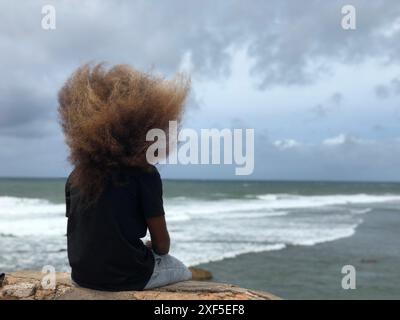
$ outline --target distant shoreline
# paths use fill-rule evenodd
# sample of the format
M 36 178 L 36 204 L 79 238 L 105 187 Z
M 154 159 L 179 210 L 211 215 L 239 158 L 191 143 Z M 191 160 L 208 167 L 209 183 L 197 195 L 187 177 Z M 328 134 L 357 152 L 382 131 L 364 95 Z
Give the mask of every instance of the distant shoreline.
M 266 179 L 265 180 L 259 179 L 206 179 L 184 178 L 163 178 L 163 181 L 180 182 L 206 182 L 204 183 L 213 182 L 227 182 L 258 183 L 256 182 L 265 183 L 267 182 L 272 183 L 316 183 L 339 184 L 343 183 L 348 184 L 372 184 L 376 183 L 393 184 L 400 184 L 400 180 L 398 181 L 384 180 L 329 180 L 325 179 L 319 180 L 312 179 L 308 180 L 284 179 L 270 179 L 272 180 Z M 0 180 L 66 180 L 68 177 L 39 177 L 33 176 L 29 177 L 19 176 L 0 176 Z

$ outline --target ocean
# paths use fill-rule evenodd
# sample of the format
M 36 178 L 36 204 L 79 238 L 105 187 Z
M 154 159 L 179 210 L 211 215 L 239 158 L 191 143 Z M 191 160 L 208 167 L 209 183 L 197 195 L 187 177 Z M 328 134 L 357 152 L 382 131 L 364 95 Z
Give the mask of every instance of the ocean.
M 392 261 L 397 264 L 399 255 L 398 242 L 388 241 L 389 234 L 396 234 L 400 219 L 400 183 L 339 182 L 243 181 L 182 181 L 164 180 L 164 202 L 167 220 L 172 242 L 171 253 L 190 265 L 200 265 L 212 270 L 216 280 L 232 282 L 243 286 L 277 293 L 289 298 L 310 297 L 331 297 L 332 284 L 326 286 L 325 294 L 319 275 L 319 263 L 324 262 L 325 268 L 332 266 L 339 268 L 338 261 L 345 263 L 338 253 L 338 245 L 348 249 L 357 238 L 357 246 L 362 250 L 352 250 L 350 256 L 356 258 L 358 262 L 366 261 L 378 269 L 376 256 L 384 256 L 383 261 Z M 66 249 L 66 225 L 64 195 L 64 179 L 21 179 L 1 178 L 0 183 L 0 272 L 27 269 L 41 270 L 44 265 L 53 265 L 57 271 L 69 271 Z M 388 269 L 390 273 L 380 287 L 393 286 L 392 278 L 400 278 L 400 269 L 398 265 Z M 370 226 L 361 238 L 359 233 L 368 217 Z M 365 256 L 364 249 L 374 248 L 378 251 Z M 303 281 L 299 270 L 307 270 L 308 277 Z M 400 291 L 392 287 L 389 297 L 396 296 Z M 340 270 L 334 269 L 334 278 L 340 279 Z M 340 280 L 335 280 L 334 285 L 340 287 Z M 372 233 L 375 246 L 370 244 Z M 317 286 L 317 296 L 312 294 Z

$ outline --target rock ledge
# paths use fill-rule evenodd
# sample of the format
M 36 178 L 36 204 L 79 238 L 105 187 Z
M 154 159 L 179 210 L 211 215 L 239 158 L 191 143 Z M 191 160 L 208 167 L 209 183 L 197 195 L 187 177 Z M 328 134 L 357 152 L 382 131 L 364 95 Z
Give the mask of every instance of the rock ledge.
M 13 300 L 17 299 L 22 300 L 279 300 L 279 298 L 269 293 L 245 289 L 232 285 L 212 282 L 196 281 L 187 281 L 152 290 L 142 291 L 110 292 L 106 292 L 93 290 L 77 287 L 72 284 L 68 273 L 57 273 L 56 278 L 56 285 L 54 289 L 43 289 L 41 282 L 43 274 L 39 272 L 29 271 L 21 271 L 8 274 L 2 279 L 0 279 L 0 300 Z

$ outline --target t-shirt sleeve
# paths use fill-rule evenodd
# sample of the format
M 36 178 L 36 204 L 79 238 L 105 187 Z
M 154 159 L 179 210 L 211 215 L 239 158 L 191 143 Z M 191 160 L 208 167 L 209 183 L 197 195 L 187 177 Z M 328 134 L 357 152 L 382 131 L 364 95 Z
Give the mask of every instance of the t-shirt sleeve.
M 149 218 L 161 216 L 165 215 L 163 204 L 163 197 L 162 183 L 160 175 L 156 168 L 154 171 L 145 173 L 139 178 L 140 184 L 139 193 L 141 206 L 145 219 Z

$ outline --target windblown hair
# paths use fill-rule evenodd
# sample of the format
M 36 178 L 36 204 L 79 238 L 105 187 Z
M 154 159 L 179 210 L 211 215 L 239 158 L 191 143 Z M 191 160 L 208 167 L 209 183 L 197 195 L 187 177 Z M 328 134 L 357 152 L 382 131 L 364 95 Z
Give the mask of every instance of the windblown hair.
M 60 90 L 58 95 L 60 120 L 65 136 L 66 142 L 70 149 L 69 161 L 75 168 L 70 178 L 71 186 L 77 186 L 86 201 L 91 203 L 96 200 L 103 190 L 110 176 L 122 168 L 134 166 L 138 166 L 146 168 L 150 167 L 146 159 L 146 150 L 154 142 L 145 140 L 148 131 L 154 128 L 162 129 L 167 134 L 170 121 L 175 120 L 179 122 L 181 118 L 184 104 L 190 85 L 190 79 L 180 74 L 169 80 L 136 70 L 127 65 L 117 65 L 107 70 L 102 63 L 94 66 L 86 64 L 76 70 Z

